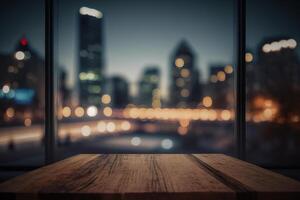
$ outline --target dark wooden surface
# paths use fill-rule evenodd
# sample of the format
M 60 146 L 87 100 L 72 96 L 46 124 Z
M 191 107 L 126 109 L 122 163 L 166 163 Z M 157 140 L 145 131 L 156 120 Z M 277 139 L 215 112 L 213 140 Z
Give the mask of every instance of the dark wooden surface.
M 87 200 L 102 199 L 100 200 L 120 199 L 124 200 L 130 199 L 134 200 L 141 199 L 153 199 L 158 200 L 162 199 L 183 200 L 195 199 L 200 200 L 225 200 L 246 199 L 289 200 L 291 199 L 300 200 L 300 183 L 294 180 L 222 154 L 111 154 L 105 155 L 85 154 L 81 154 L 25 174 L 0 184 L 0 199 L 5 200 L 16 199 L 20 200 L 24 199 L 28 200 L 41 199 L 52 200 L 59 199 L 68 200 L 70 199 Z

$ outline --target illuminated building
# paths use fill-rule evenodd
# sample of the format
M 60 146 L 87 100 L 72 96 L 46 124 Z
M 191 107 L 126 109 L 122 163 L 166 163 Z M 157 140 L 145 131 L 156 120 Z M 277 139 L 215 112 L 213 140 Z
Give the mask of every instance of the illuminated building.
M 289 92 L 285 89 L 296 90 L 300 87 L 300 80 L 299 76 L 300 72 L 300 64 L 299 59 L 295 50 L 297 46 L 297 41 L 291 38 L 270 38 L 270 39 L 263 40 L 259 46 L 257 60 L 253 63 L 247 63 L 247 84 L 249 96 L 253 96 L 256 92 L 257 93 L 263 94 L 268 96 L 271 93 L 276 96 L 285 92 L 283 91 Z
M 152 107 L 159 107 L 161 106 L 160 99 L 161 101 L 160 95 L 160 91 L 159 87 L 160 83 L 160 72 L 158 68 L 159 67 L 148 67 L 144 69 L 142 76 L 139 82 L 139 103 L 141 106 Z
M 175 51 L 171 58 L 171 62 L 170 69 L 171 76 L 169 102 L 171 107 L 195 107 L 200 99 L 201 95 L 201 91 L 199 79 L 199 72 L 195 65 L 195 56 L 190 47 L 186 41 L 182 41 L 178 46 Z
M 229 65 L 223 64 L 214 64 L 210 66 L 209 70 L 208 83 L 206 84 L 204 93 L 212 98 L 213 102 L 213 107 L 216 108 L 232 108 L 234 105 L 234 98 L 233 94 L 234 90 L 234 81 L 233 79 L 234 75 L 233 66 L 228 64 Z
M 260 48 L 258 60 L 257 64 L 259 69 L 260 73 L 256 72 L 258 76 L 257 78 L 260 83 L 263 90 L 267 90 L 267 89 L 272 87 L 276 88 L 279 86 L 278 83 L 282 82 L 281 87 L 286 86 L 290 86 L 285 88 L 291 88 L 300 87 L 300 82 L 299 73 L 300 75 L 299 59 L 295 50 L 297 43 L 294 39 L 290 38 L 278 38 L 264 41 Z
M 92 105 L 100 105 L 101 103 L 100 98 L 104 91 L 105 76 L 104 75 L 104 55 L 103 32 L 103 16 L 101 12 L 95 9 L 85 7 L 81 7 L 79 11 L 79 61 L 78 76 L 77 78 L 79 82 L 78 86 L 79 92 L 79 98 L 80 104 L 85 106 Z
M 280 111 L 279 115 L 286 117 L 300 111 L 296 109 L 300 100 L 300 80 L 299 76 L 300 72 L 300 61 L 296 49 L 298 44 L 295 39 L 288 37 L 282 37 L 278 38 L 269 38 L 265 40 L 259 45 L 257 58 L 254 63 L 247 63 L 247 78 L 248 76 L 247 85 L 248 88 L 247 93 L 249 101 L 249 102 L 254 102 L 258 95 L 272 100 L 280 105 Z M 264 113 L 268 115 L 268 112 Z
M 16 46 L 14 51 L 6 55 L 0 55 L 0 66 L 1 70 L 0 77 L 0 109 L 2 114 L 9 107 L 14 108 L 16 112 L 27 110 L 32 113 L 36 113 L 42 109 L 43 109 L 45 100 L 44 90 L 44 86 L 43 77 L 45 77 L 44 66 L 44 62 L 42 58 L 31 48 L 28 40 L 23 36 L 18 42 Z
M 109 95 L 103 96 L 102 101 L 103 99 L 103 103 L 110 103 L 110 105 L 114 108 L 124 108 L 129 102 L 129 88 L 128 83 L 123 77 L 119 76 L 114 76 L 110 78 L 109 79 L 107 83 L 107 91 Z

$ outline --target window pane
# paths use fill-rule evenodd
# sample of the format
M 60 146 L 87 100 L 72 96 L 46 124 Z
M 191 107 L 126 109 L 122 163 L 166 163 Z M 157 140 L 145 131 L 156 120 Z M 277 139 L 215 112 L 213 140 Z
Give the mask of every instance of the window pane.
M 60 156 L 83 152 L 218 152 L 231 153 L 233 145 L 232 140 L 233 136 L 234 108 L 233 85 L 234 63 L 234 1 L 204 0 L 166 0 L 162 1 L 130 0 L 123 1 L 119 0 L 75 1 L 70 2 L 65 0 L 58 2 L 59 13 L 57 21 L 58 25 L 58 69 L 60 86 L 58 92 L 60 98 L 58 116 L 59 121 L 58 150 Z
M 287 167 L 300 166 L 299 153 L 300 147 L 299 143 L 300 113 L 299 107 L 300 97 L 300 69 L 299 56 L 300 50 L 298 44 L 300 40 L 299 18 L 300 3 L 296 0 L 278 1 L 280 0 L 265 0 L 261 1 L 251 0 L 247 0 L 247 41 L 248 53 L 246 54 L 247 70 L 247 103 L 248 107 L 247 116 L 247 137 L 248 159 L 253 162 L 266 165 Z
M 25 166 L 40 165 L 44 163 L 43 148 L 44 108 L 45 105 L 44 88 L 44 6 L 43 1 L 35 0 L 26 1 L 16 0 L 9 1 L 5 0 L 0 2 L 0 18 L 1 34 L 0 41 L 1 45 L 0 50 L 0 66 L 1 70 L 0 77 L 0 147 L 0 165 L 10 165 Z

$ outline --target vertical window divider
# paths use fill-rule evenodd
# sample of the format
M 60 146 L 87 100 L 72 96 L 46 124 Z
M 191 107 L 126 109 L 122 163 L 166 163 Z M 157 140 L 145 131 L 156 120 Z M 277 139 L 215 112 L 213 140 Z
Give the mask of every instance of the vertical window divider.
M 236 154 L 239 159 L 246 160 L 246 116 L 245 118 L 246 112 L 246 77 L 245 60 L 246 26 L 246 0 L 237 0 L 236 3 L 237 17 L 236 21 L 237 27 L 236 25 L 237 31 L 237 64 L 235 77 L 236 103 L 235 133 L 236 149 Z
M 45 133 L 44 137 L 45 149 L 45 163 L 48 164 L 54 162 L 55 146 L 56 121 L 55 116 L 55 99 L 54 86 L 55 88 L 54 79 L 55 78 L 54 71 L 54 54 L 53 27 L 53 0 L 45 0 Z

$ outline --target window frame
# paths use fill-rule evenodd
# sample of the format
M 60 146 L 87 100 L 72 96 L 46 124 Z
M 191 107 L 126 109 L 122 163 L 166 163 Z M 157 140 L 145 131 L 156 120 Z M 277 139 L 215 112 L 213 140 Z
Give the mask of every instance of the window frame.
M 244 57 L 245 53 L 246 17 L 245 8 L 246 0 L 236 0 L 235 5 L 236 19 L 236 28 L 237 32 L 236 37 L 236 49 L 237 63 L 234 88 L 235 92 L 236 108 L 236 113 L 234 134 L 235 142 L 235 154 L 239 159 L 246 160 L 246 130 L 245 126 L 246 90 L 245 61 Z M 55 90 L 54 53 L 54 11 L 53 9 L 55 0 L 45 0 L 45 61 L 46 73 L 47 75 L 45 81 L 45 100 L 46 98 L 45 107 L 45 163 L 48 164 L 55 161 L 55 134 L 57 130 L 55 99 Z

